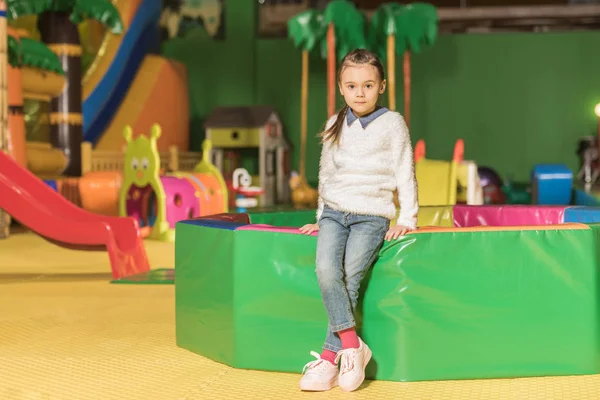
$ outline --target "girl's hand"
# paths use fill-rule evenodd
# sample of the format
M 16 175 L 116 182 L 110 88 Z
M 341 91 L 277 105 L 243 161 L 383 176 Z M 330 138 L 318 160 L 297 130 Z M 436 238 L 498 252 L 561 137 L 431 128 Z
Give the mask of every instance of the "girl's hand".
M 390 241 L 393 239 L 395 240 L 409 232 L 413 230 L 412 229 L 406 226 L 399 225 L 395 225 L 388 230 L 385 236 L 385 240 Z
M 300 232 L 304 234 L 309 235 L 313 233 L 313 232 L 317 232 L 319 229 L 319 225 L 315 223 L 316 224 L 307 224 L 300 228 Z

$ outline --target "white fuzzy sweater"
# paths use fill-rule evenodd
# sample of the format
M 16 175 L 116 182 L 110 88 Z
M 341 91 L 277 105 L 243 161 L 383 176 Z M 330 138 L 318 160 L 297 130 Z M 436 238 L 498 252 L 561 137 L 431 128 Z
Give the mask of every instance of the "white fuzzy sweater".
M 417 186 L 414 169 L 413 154 L 409 132 L 403 117 L 399 113 L 388 110 L 371 121 L 363 128 L 361 121 L 357 118 L 348 126 L 347 119 L 344 120 L 340 141 L 334 146 L 329 141 L 324 144 L 321 152 L 319 176 L 319 201 L 317 213 L 318 222 L 325 204 L 336 210 L 357 214 L 382 216 L 392 220 L 396 217 L 396 209 L 394 203 L 394 192 L 397 188 L 400 211 L 396 224 L 416 228 L 418 211 Z M 334 123 L 337 115 L 333 115 L 327 122 L 326 129 Z

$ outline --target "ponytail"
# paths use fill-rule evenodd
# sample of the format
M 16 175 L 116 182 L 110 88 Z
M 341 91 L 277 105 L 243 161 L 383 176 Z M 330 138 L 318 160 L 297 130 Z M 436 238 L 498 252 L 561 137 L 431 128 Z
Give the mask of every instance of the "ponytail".
M 340 112 L 339 112 L 335 121 L 328 129 L 321 133 L 322 141 L 324 143 L 332 139 L 332 144 L 336 144 L 339 140 L 341 133 L 344 121 L 346 120 L 346 116 L 348 111 L 348 105 L 345 105 Z

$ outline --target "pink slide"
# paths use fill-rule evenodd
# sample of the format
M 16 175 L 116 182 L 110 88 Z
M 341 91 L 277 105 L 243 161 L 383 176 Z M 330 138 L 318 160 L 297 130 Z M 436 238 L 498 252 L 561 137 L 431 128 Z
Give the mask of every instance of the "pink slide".
M 67 245 L 86 246 L 104 245 L 109 255 L 113 277 L 117 279 L 148 271 L 150 268 L 137 221 L 132 218 L 107 217 L 88 212 L 74 205 L 59 194 L 26 169 L 22 167 L 5 154 L 0 151 L 0 207 L 21 223 L 47 239 Z

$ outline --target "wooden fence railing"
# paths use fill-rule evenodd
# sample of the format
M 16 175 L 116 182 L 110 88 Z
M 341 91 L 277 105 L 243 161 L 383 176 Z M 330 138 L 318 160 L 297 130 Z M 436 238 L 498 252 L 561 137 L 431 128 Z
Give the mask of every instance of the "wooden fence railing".
M 119 171 L 123 171 L 124 155 L 124 151 L 115 151 L 93 150 L 90 142 L 84 142 L 82 145 L 82 176 L 90 172 Z M 202 152 L 180 152 L 176 146 L 171 146 L 168 151 L 159 153 L 161 165 L 161 169 L 165 171 L 192 171 L 196 165 L 202 158 Z

